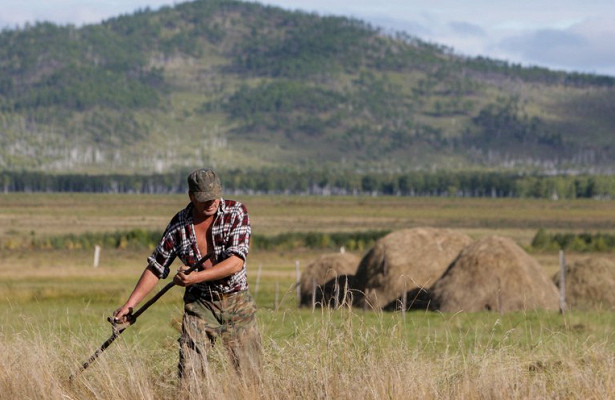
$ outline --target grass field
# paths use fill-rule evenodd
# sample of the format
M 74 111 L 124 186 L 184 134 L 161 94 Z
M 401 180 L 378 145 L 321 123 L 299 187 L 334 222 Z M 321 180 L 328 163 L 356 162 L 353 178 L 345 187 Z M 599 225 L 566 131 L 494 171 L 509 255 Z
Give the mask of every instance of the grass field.
M 560 398 L 605 399 L 615 392 L 615 343 L 612 330 L 615 315 L 609 311 L 554 313 L 544 312 L 444 314 L 432 312 L 390 313 L 344 309 L 329 311 L 298 309 L 294 287 L 296 262 L 302 267 L 320 254 L 317 250 L 253 251 L 249 259 L 249 281 L 259 307 L 259 324 L 263 338 L 265 363 L 258 381 L 237 379 L 222 355 L 213 356 L 210 376 L 195 391 L 187 392 L 178 387 L 175 377 L 178 330 L 181 313 L 181 289 L 175 288 L 154 305 L 91 366 L 71 384 L 67 379 L 112 333 L 105 318 L 126 299 L 143 267 L 149 250 L 103 249 L 99 268 L 93 268 L 90 250 L 9 250 L 0 245 L 0 335 L 0 399 L 26 398 L 47 399 L 157 398 L 369 399 L 444 398 L 495 399 Z M 506 235 L 526 247 L 540 226 L 550 230 L 615 232 L 615 202 L 586 200 L 565 202 L 509 199 L 278 197 L 240 197 L 249 207 L 255 233 L 272 236 L 286 232 L 388 230 L 420 226 L 454 227 L 476 238 L 491 234 Z M 186 204 L 186 196 L 99 195 L 77 194 L 0 194 L 0 242 L 38 236 L 138 228 L 163 229 L 173 213 Z M 557 253 L 534 254 L 549 275 L 557 271 Z M 566 254 L 570 261 L 586 254 Z M 602 254 L 614 260 L 613 253 Z

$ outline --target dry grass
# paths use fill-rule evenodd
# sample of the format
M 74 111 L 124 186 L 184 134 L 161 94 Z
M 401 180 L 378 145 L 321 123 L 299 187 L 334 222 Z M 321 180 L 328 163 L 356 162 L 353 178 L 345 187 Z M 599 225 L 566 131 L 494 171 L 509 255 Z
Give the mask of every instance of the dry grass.
M 279 308 L 272 305 L 271 282 L 279 274 L 292 280 L 292 264 L 284 270 L 279 254 L 278 272 L 262 277 L 270 286 L 259 295 L 259 321 L 264 339 L 264 367 L 256 382 L 248 380 L 238 382 L 234 371 L 220 354 L 214 354 L 210 375 L 188 393 L 179 387 L 175 377 L 177 328 L 174 324 L 181 312 L 179 293 L 171 292 L 128 330 L 90 367 L 71 384 L 67 379 L 111 333 L 103 318 L 122 300 L 135 282 L 135 268 L 129 261 L 118 267 L 80 270 L 74 267 L 57 278 L 40 276 L 40 267 L 28 266 L 25 271 L 32 274 L 18 293 L 50 287 L 57 292 L 55 296 L 13 298 L 1 290 L 0 339 L 0 398 L 57 399 L 161 399 L 247 399 L 358 399 L 448 399 L 606 398 L 614 389 L 615 356 L 612 328 L 615 316 L 608 313 L 559 314 L 546 312 L 499 314 L 384 313 L 343 309 L 315 312 L 297 309 L 292 286 L 283 286 Z M 115 288 L 126 291 L 97 298 L 95 290 Z M 5 275 L 1 289 L 5 289 L 8 279 Z M 111 280 L 117 271 L 119 282 Z M 73 290 L 82 290 L 73 298 Z
M 257 298 L 265 362 L 257 381 L 239 379 L 221 354 L 213 354 L 211 374 L 190 392 L 183 391 L 175 378 L 177 355 L 177 320 L 181 313 L 181 292 L 170 291 L 91 366 L 71 384 L 67 378 L 111 334 L 104 318 L 127 297 L 144 265 L 147 253 L 103 249 L 100 268 L 92 268 L 92 253 L 84 251 L 1 252 L 0 261 L 0 399 L 254 399 L 495 399 L 566 398 L 605 399 L 615 392 L 615 343 L 612 330 L 615 314 L 606 312 L 558 313 L 540 312 L 498 313 L 387 313 L 341 309 L 315 312 L 298 309 L 293 285 L 297 260 L 303 267 L 320 254 L 311 250 L 292 253 L 254 251 L 249 258 L 249 280 L 254 291 L 260 278 Z M 256 233 L 271 235 L 295 231 L 346 231 L 408 228 L 424 226 L 456 228 L 476 239 L 491 234 L 510 237 L 522 245 L 528 244 L 538 227 L 579 231 L 597 229 L 613 232 L 614 203 L 591 201 L 557 202 L 507 199 L 313 198 L 252 197 L 242 199 L 248 204 Z M 38 235 L 139 228 L 162 229 L 171 214 L 186 203 L 185 196 L 81 195 L 20 194 L 0 196 L 0 240 Z M 558 254 L 533 254 L 550 277 L 558 269 Z M 585 255 L 567 254 L 569 263 Z M 615 254 L 604 254 L 613 261 Z
M 405 321 L 397 314 L 391 317 L 379 314 L 368 318 L 346 310 L 311 314 L 303 313 L 299 319 L 279 314 L 265 313 L 266 322 L 279 328 L 283 322 L 295 325 L 284 333 L 265 327 L 264 367 L 258 376 L 239 378 L 221 354 L 214 354 L 210 364 L 210 374 L 189 391 L 183 390 L 175 378 L 175 350 L 172 346 L 155 352 L 147 350 L 146 344 L 121 340 L 99 358 L 98 362 L 71 381 L 67 380 L 88 348 L 81 338 L 60 338 L 47 331 L 13 332 L 4 326 L 0 346 L 0 391 L 2 398 L 55 399 L 248 399 L 449 399 L 608 398 L 615 390 L 615 356 L 610 336 L 596 330 L 584 337 L 574 331 L 589 329 L 572 325 L 574 321 L 563 320 L 564 326 L 554 330 L 549 326 L 560 317 L 552 315 L 518 315 L 511 319 L 444 316 L 435 319 L 417 317 L 418 321 Z

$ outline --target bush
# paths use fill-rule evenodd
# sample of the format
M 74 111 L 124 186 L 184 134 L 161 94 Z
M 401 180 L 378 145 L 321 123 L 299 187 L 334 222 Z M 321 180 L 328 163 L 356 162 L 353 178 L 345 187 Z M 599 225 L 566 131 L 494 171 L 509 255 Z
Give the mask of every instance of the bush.
M 93 233 L 73 234 L 35 238 L 29 242 L 24 240 L 20 243 L 11 242 L 10 246 L 21 248 L 48 249 L 92 249 L 97 245 L 108 248 L 125 249 L 152 249 L 159 243 L 162 233 L 158 231 L 146 230 L 136 228 L 131 230 L 102 233 Z M 360 250 L 372 245 L 378 239 L 386 235 L 390 231 L 368 231 L 364 232 L 347 232 L 337 233 L 305 232 L 287 233 L 274 236 L 252 235 L 251 240 L 251 249 L 270 250 L 277 249 L 292 250 L 301 248 L 318 249 L 338 249 L 344 246 L 348 251 Z M 0 245 L 1 248 L 9 248 L 9 242 Z
M 565 233 L 549 234 L 544 228 L 540 228 L 536 233 L 531 243 L 531 247 L 535 250 L 546 251 L 555 251 L 561 249 L 566 249 L 578 252 L 605 252 L 615 250 L 615 235 L 606 233 Z

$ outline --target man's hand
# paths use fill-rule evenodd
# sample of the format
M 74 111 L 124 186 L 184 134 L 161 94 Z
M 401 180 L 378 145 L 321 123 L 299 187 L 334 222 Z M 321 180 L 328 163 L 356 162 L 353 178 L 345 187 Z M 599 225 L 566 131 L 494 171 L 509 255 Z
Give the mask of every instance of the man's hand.
M 126 303 L 125 305 L 124 305 L 113 312 L 114 322 L 122 324 L 127 323 L 132 321 L 132 317 L 133 307 L 128 306 Z
M 173 281 L 176 285 L 184 287 L 186 287 L 192 284 L 196 283 L 195 281 L 194 283 L 194 278 L 195 274 L 194 273 L 190 274 L 185 274 L 185 272 L 190 268 L 187 266 L 181 266 L 178 270 L 177 274 L 174 276 Z

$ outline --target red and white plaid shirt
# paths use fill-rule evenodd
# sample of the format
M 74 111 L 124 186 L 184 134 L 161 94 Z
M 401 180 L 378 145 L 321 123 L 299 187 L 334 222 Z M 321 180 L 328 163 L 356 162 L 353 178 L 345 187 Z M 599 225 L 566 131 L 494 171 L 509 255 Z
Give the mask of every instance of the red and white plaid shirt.
M 234 254 L 244 260 L 242 270 L 228 277 L 216 281 L 204 282 L 190 286 L 206 293 L 214 293 L 218 294 L 235 292 L 247 289 L 246 260 L 249 249 L 251 230 L 247 209 L 242 203 L 231 200 L 221 199 L 211 230 L 214 253 L 212 261 L 213 266 Z M 170 266 L 177 256 L 185 265 L 191 266 L 204 256 L 199 250 L 196 238 L 192 213 L 194 206 L 190 202 L 185 209 L 180 211 L 172 218 L 163 235 L 159 244 L 148 259 L 148 264 L 157 274 L 161 278 L 165 278 L 169 275 Z

